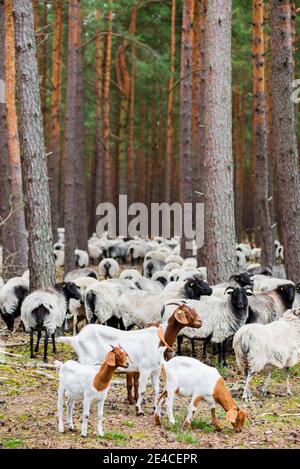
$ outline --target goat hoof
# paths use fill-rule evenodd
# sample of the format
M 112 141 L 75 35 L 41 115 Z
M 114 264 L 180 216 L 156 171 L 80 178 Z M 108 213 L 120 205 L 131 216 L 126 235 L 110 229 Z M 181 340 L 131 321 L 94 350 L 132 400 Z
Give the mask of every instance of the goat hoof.
M 217 432 L 221 432 L 222 431 L 220 426 L 215 426 L 215 431 Z
M 183 429 L 189 429 L 191 426 L 191 422 L 187 420 L 185 420 L 182 426 Z
M 87 437 L 87 433 L 84 432 L 84 434 L 82 431 L 81 436 L 81 437 L 85 437 L 83 438 Z
M 136 404 L 136 400 L 131 396 L 132 397 L 128 397 L 128 399 L 129 405 L 133 405 Z
M 293 393 L 289 388 L 286 393 L 288 396 L 292 396 L 293 394 Z
M 154 412 L 154 419 L 155 425 L 160 426 L 161 424 L 161 420 L 160 415 L 156 412 Z
M 138 411 L 137 409 L 136 414 L 136 416 L 144 416 L 144 412 L 142 411 Z
M 59 425 L 58 427 L 58 431 L 61 433 L 64 433 L 64 426 L 63 425 Z
M 70 432 L 73 432 L 74 430 L 74 425 L 72 424 L 73 425 L 68 425 L 68 428 Z

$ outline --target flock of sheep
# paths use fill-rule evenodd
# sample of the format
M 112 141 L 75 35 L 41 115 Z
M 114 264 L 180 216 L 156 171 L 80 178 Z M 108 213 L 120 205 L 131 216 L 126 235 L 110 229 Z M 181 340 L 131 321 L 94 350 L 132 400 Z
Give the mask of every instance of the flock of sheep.
M 238 244 L 236 253 L 239 270 L 225 283 L 208 286 L 206 268 L 197 266 L 196 256 L 184 260 L 180 255 L 179 239 L 109 239 L 104 235 L 100 240 L 95 234 L 88 242 L 88 252 L 76 249 L 75 254 L 78 268 L 65 274 L 63 281 L 50 288 L 29 292 L 29 272 L 4 282 L 0 278 L 0 311 L 2 319 L 10 331 L 14 330 L 16 319 L 20 317 L 24 330 L 29 333 L 31 358 L 39 351 L 40 339 L 44 333 L 44 360 L 47 360 L 49 338 L 56 353 L 56 342 L 70 344 L 77 355 L 79 361 L 56 362 L 59 373 L 58 407 L 59 431 L 64 432 L 63 413 L 64 401 L 67 396 L 67 426 L 73 430 L 73 412 L 75 400 L 83 400 L 82 436 L 86 436 L 91 402 L 98 400 L 98 434 L 103 435 L 102 419 L 105 400 L 109 390 L 111 379 L 115 370 L 126 372 L 128 403 L 135 404 L 137 415 L 143 415 L 143 399 L 149 377 L 154 391 L 155 424 L 161 424 L 162 407 L 166 401 L 169 423 L 174 423 L 173 404 L 176 391 L 191 398 L 184 426 L 189 426 L 198 404 L 203 400 L 208 403 L 214 428 L 221 430 L 215 412 L 216 403 L 222 406 L 235 431 L 241 431 L 247 417 L 246 411 L 236 405 L 218 370 L 205 364 L 207 347 L 211 346 L 218 355 L 219 365 L 227 366 L 226 355 L 232 344 L 238 366 L 245 376 L 244 399 L 251 398 L 250 382 L 254 374 L 266 370 L 266 379 L 262 392 L 267 394 L 272 368 L 285 370 L 287 394 L 291 393 L 288 370 L 300 361 L 300 284 L 296 285 L 284 277 L 283 269 L 277 268 L 277 277 L 268 271 L 260 272 L 259 251 L 246 244 Z M 181 355 L 182 340 L 189 340 L 194 358 L 196 339 L 202 343 L 202 361 Z M 54 246 L 54 256 L 57 267 L 62 267 L 64 262 L 64 234 L 61 228 L 58 233 L 58 241 Z M 283 259 L 282 246 L 276 241 L 276 258 Z M 160 379 L 164 382 L 164 391 L 160 394 Z M 73 335 L 66 334 L 72 322 Z M 34 348 L 34 332 L 38 339 Z M 176 341 L 179 356 L 175 356 Z

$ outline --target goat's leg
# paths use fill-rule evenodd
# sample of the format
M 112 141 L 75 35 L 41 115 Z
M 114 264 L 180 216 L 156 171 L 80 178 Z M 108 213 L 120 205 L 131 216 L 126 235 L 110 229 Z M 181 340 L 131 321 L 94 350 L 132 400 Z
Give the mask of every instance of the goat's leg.
M 149 376 L 149 373 L 140 373 L 139 380 L 138 397 L 136 405 L 136 415 L 139 416 L 143 416 L 144 414 L 141 407 L 144 395 L 146 390 L 146 386 L 147 380 Z
M 104 436 L 103 425 L 102 427 L 103 412 L 105 399 L 104 397 L 98 401 L 98 423 L 97 430 L 98 436 Z
M 190 402 L 188 409 L 188 413 L 183 423 L 183 428 L 190 428 L 193 415 L 196 409 L 196 406 L 194 405 L 195 397 L 193 396 Z
M 154 390 L 154 411 L 155 411 L 159 394 L 159 385 L 160 369 L 158 369 L 151 374 L 151 378 L 152 386 Z
M 44 362 L 47 362 L 47 358 L 48 346 L 48 333 L 49 332 L 45 331 L 44 344 L 44 356 L 43 358 Z
M 39 350 L 39 345 L 41 337 L 42 334 L 40 330 L 38 332 L 37 341 L 35 349 L 36 354 Z
M 212 424 L 215 428 L 216 431 L 221 431 L 221 428 L 218 421 L 215 410 L 215 402 L 212 400 L 210 400 L 209 403 L 210 413 L 211 411 Z
M 90 411 L 90 405 L 91 401 L 85 397 L 83 401 L 83 415 L 81 429 L 81 436 L 86 437 L 87 435 L 88 423 Z
M 133 383 L 134 373 L 126 373 L 126 377 L 127 393 L 127 398 L 129 402 L 129 404 L 135 404 L 136 400 L 135 402 L 133 395 L 132 394 Z
M 51 336 L 52 341 L 53 353 L 56 354 L 57 352 L 55 340 L 55 334 L 54 332 Z
M 67 403 L 67 421 L 68 427 L 70 431 L 74 430 L 73 417 L 74 404 L 74 400 L 70 399 L 69 399 Z
M 250 384 L 253 374 L 253 373 L 248 372 L 246 379 L 246 382 L 244 390 L 242 397 L 242 399 L 246 400 L 250 399 L 251 395 L 251 392 L 249 388 Z
M 286 391 L 288 395 L 292 395 L 293 394 L 290 388 L 289 378 L 290 372 L 289 367 L 285 367 L 284 369 L 285 373 L 286 389 Z
M 271 375 L 271 370 L 267 370 L 266 378 L 262 389 L 262 394 L 265 398 L 267 395 L 268 389 L 270 381 Z
M 177 339 L 177 344 L 178 346 L 177 351 L 178 355 L 181 355 L 181 348 L 183 340 L 183 336 L 178 336 Z
M 168 395 L 167 390 L 164 390 L 162 394 L 159 396 L 155 410 L 154 417 L 156 426 L 157 425 L 161 425 L 161 418 L 162 408 L 166 400 Z
M 32 329 L 30 332 L 30 358 L 34 358 L 33 348 L 34 340 L 34 333 Z
M 139 381 L 140 374 L 139 372 L 135 372 L 134 375 L 134 398 L 136 403 L 138 399 L 138 397 L 139 393 L 138 395 Z
M 170 390 L 172 391 L 168 391 L 167 404 L 167 413 L 169 420 L 170 423 L 173 424 L 175 423 L 175 419 L 173 413 L 173 406 L 175 394 L 175 390 Z
M 59 432 L 63 433 L 64 431 L 63 416 L 64 398 L 64 387 L 61 385 L 59 385 L 58 394 L 58 400 L 57 404 L 58 412 L 58 428 Z

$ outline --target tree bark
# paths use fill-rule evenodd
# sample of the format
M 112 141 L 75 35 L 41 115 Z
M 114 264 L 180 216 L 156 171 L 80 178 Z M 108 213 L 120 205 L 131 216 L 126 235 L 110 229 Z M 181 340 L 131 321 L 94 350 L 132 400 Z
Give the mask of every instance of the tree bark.
M 104 154 L 103 181 L 103 195 L 104 201 L 111 201 L 113 196 L 111 188 L 111 166 L 110 143 L 110 78 L 112 39 L 112 25 L 113 15 L 112 8 L 113 0 L 109 0 L 109 11 L 107 21 L 107 27 L 108 33 L 106 37 L 106 51 L 104 77 L 104 93 L 103 97 L 104 103 L 104 125 L 103 134 Z
M 134 178 L 134 164 L 135 160 L 134 149 L 134 122 L 135 100 L 135 78 L 136 62 L 135 64 L 136 56 L 136 45 L 133 41 L 131 48 L 131 67 L 130 88 L 129 111 L 129 140 L 128 144 L 127 167 L 127 186 L 128 202 L 130 203 L 134 202 L 133 196 Z M 136 33 L 137 15 L 137 8 L 135 7 L 132 11 L 131 23 L 131 27 L 130 31 L 132 35 Z
M 193 46 L 193 24 L 194 0 L 184 0 L 183 5 L 182 35 L 181 40 L 181 72 L 180 93 L 180 171 L 181 175 L 180 186 L 180 200 L 183 207 L 183 203 L 192 203 L 192 113 L 192 97 L 193 79 L 192 74 L 193 62 L 192 58 Z M 183 231 L 181 239 L 181 254 L 183 258 L 190 257 L 192 253 L 191 247 L 187 247 L 187 240 L 184 231 L 184 223 L 183 225 Z
M 295 282 L 299 281 L 300 261 L 300 182 L 299 174 L 297 142 L 296 138 L 294 105 L 291 99 L 292 92 L 293 68 L 291 24 L 291 6 L 289 0 L 271 0 L 271 57 L 272 121 L 273 150 L 275 159 L 275 171 L 277 182 L 279 216 L 281 221 L 282 235 L 282 241 L 284 249 L 284 260 L 287 278 Z
M 54 261 L 52 251 L 53 242 L 51 228 L 50 202 L 45 149 L 38 74 L 36 58 L 36 51 L 34 31 L 34 18 L 32 4 L 25 0 L 14 0 L 15 39 L 17 84 L 19 111 L 19 133 L 22 152 L 21 156 L 25 205 L 25 213 L 28 232 L 30 280 L 30 289 L 45 288 L 53 284 L 55 280 Z
M 173 131 L 173 104 L 174 100 L 173 89 L 174 84 L 175 64 L 176 40 L 176 0 L 172 0 L 171 15 L 171 28 L 170 51 L 170 61 L 169 70 L 168 91 L 167 116 L 166 143 L 166 151 L 165 174 L 165 202 L 171 203 L 172 170 L 172 153 Z
M 274 248 L 268 200 L 269 193 L 268 188 L 268 161 L 267 146 L 266 123 L 265 82 L 264 38 L 263 26 L 264 18 L 264 5 L 262 0 L 253 0 L 253 114 L 254 112 L 253 120 L 254 128 L 256 160 L 256 199 L 257 219 L 259 226 L 259 234 L 261 250 L 261 264 L 262 268 L 273 268 L 273 254 Z
M 96 175 L 95 198 L 92 202 L 91 210 L 92 212 L 91 216 L 93 221 L 93 230 L 95 230 L 96 210 L 97 205 L 101 203 L 103 199 L 103 167 L 104 163 L 103 161 L 104 155 L 103 132 L 103 69 L 102 65 L 103 59 L 103 46 L 101 38 L 100 30 L 98 30 L 96 40 Z M 101 14 L 99 10 L 97 12 L 97 20 L 100 21 Z
M 88 236 L 87 215 L 87 207 L 85 167 L 85 157 L 84 138 L 85 134 L 84 115 L 84 100 L 83 77 L 83 53 L 81 37 L 82 25 L 80 3 L 78 5 L 77 27 L 78 37 L 77 60 L 77 85 L 76 108 L 77 131 L 76 132 L 77 147 L 76 156 L 76 186 L 75 199 L 77 215 L 76 225 L 77 233 L 77 248 L 85 250 L 87 249 Z
M 48 158 L 49 187 L 50 191 L 52 227 L 54 241 L 57 237 L 57 229 L 59 225 L 59 185 L 60 169 L 59 165 L 60 159 L 60 120 L 61 98 L 61 82 L 62 60 L 63 30 L 63 0 L 56 0 L 53 4 L 54 15 L 53 24 L 52 66 L 51 83 L 52 87 L 51 96 L 51 119 L 49 133 L 49 144 L 50 154 Z
M 77 143 L 76 134 L 78 129 L 77 124 L 77 104 L 76 99 L 78 88 L 78 62 L 77 58 L 78 52 L 78 19 L 80 0 L 70 0 L 68 12 L 68 57 L 67 80 L 66 113 L 65 138 L 65 157 L 64 180 L 65 184 L 64 205 L 65 246 L 65 272 L 75 269 L 75 256 L 74 252 L 77 246 L 77 242 L 76 235 L 77 231 L 76 226 L 77 211 L 75 202 L 76 198 L 76 172 L 74 162 L 74 155 L 77 155 Z
M 27 250 L 28 250 L 24 211 L 23 191 L 22 186 L 22 175 L 18 129 L 18 123 L 15 96 L 15 59 L 14 36 L 14 28 L 12 12 L 13 10 L 13 4 L 12 0 L 5 1 L 5 71 L 6 93 L 7 136 L 8 152 L 9 174 L 10 189 L 9 193 L 11 209 L 16 211 L 10 218 L 5 229 L 4 248 L 4 261 L 8 266 L 5 274 L 7 278 L 22 274 L 27 268 Z M 8 257 L 10 262 L 5 262 Z
M 233 180 L 232 141 L 232 108 L 231 85 L 231 0 L 209 0 L 206 21 L 206 72 L 207 78 L 205 119 L 206 133 L 205 173 L 206 181 L 205 202 L 205 242 L 206 264 L 208 271 L 208 280 L 211 285 L 228 279 L 235 270 L 236 266 L 235 257 L 235 235 L 234 212 Z

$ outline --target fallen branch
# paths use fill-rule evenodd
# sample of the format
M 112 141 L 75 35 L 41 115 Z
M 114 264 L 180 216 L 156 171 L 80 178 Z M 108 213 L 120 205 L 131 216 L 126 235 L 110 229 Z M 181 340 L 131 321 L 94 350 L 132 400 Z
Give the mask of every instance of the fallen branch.
M 5 350 L 0 350 L 0 354 L 8 355 L 10 356 L 22 358 L 22 355 L 18 354 L 16 354 L 4 351 Z
M 300 414 L 300 413 L 291 413 L 279 414 L 272 412 L 268 412 L 270 413 L 264 413 L 259 415 L 259 417 L 263 417 L 268 415 L 272 415 L 278 417 L 295 416 L 299 416 Z
M 5 347 L 13 347 L 26 346 L 27 344 L 27 342 L 20 342 L 16 343 L 7 343 L 6 342 Z
M 41 375 L 46 377 L 50 379 L 52 379 L 58 381 L 58 378 L 55 376 L 53 376 L 48 373 L 38 370 L 33 370 L 33 373 Z

